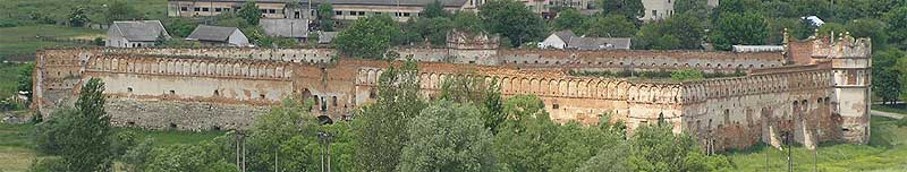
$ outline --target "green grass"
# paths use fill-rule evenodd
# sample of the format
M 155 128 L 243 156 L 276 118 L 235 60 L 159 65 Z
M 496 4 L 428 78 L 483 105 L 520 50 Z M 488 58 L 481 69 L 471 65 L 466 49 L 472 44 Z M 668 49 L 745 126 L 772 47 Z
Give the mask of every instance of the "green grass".
M 11 63 L 0 63 L 0 79 L 0 98 L 5 98 L 16 94 L 18 85 L 18 79 L 20 72 L 26 65 Z
M 38 157 L 36 152 L 33 149 L 33 144 L 30 135 L 30 133 L 34 126 L 30 124 L 23 124 L 19 125 L 5 124 L 0 123 L 0 171 L 4 172 L 9 171 L 26 171 L 32 162 Z M 158 131 L 122 128 L 118 130 L 125 130 L 134 131 L 140 134 L 140 136 L 153 138 L 156 146 L 163 146 L 177 144 L 191 144 L 209 140 L 224 134 L 224 132 L 209 131 L 205 132 L 173 131 Z
M 66 21 L 75 7 L 82 7 L 86 9 L 86 14 L 91 21 L 104 21 L 103 13 L 106 9 L 105 5 L 108 5 L 115 1 L 125 1 L 127 5 L 133 7 L 142 17 L 150 19 L 161 19 L 165 17 L 167 13 L 167 0 L 80 0 L 76 1 L 70 0 L 0 0 L 0 20 L 15 20 L 27 23 L 35 23 L 30 19 L 34 18 L 33 13 L 40 13 L 41 17 L 45 17 L 55 22 L 61 23 Z
M 0 28 L 0 57 L 20 56 L 23 55 L 32 54 L 39 49 L 46 48 L 72 46 L 79 46 L 79 44 L 68 42 L 61 42 L 43 41 L 36 38 L 37 35 L 61 38 L 66 38 L 85 39 L 90 40 L 97 37 L 104 37 L 104 31 L 85 28 L 78 28 L 55 25 L 33 25 L 31 26 L 24 26 L 4 28 Z
M 882 117 L 872 117 L 872 137 L 869 145 L 837 144 L 827 144 L 820 146 L 817 152 L 801 147 L 795 147 L 790 151 L 793 162 L 794 171 L 813 171 L 816 167 L 820 171 L 907 171 L 907 128 L 899 128 L 893 125 L 894 120 Z M 745 151 L 728 153 L 728 157 L 736 167 L 735 171 L 787 171 L 787 150 L 783 151 L 767 146 L 761 146 Z

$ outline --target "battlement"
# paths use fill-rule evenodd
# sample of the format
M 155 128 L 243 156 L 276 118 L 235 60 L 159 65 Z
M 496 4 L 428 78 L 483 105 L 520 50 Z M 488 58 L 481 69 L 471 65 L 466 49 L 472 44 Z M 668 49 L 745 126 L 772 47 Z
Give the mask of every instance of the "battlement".
M 828 58 L 832 59 L 839 58 L 855 58 L 862 59 L 871 58 L 871 42 L 870 38 L 863 38 L 855 39 L 847 32 L 836 37 L 824 37 L 820 39 L 815 39 L 812 41 L 814 46 L 812 56 L 815 58 Z

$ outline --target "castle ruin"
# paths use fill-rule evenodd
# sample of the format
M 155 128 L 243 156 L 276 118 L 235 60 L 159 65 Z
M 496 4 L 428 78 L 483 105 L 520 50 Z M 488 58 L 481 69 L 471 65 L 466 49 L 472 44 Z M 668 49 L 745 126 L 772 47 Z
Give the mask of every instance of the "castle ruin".
M 426 99 L 435 98 L 444 79 L 455 77 L 467 77 L 498 81 L 504 97 L 523 94 L 537 95 L 545 102 L 545 108 L 556 122 L 576 121 L 588 124 L 597 123 L 601 114 L 609 113 L 614 121 L 624 121 L 631 130 L 641 125 L 663 121 L 671 125 L 676 133 L 689 133 L 698 139 L 709 151 L 748 147 L 761 142 L 779 146 L 787 134 L 793 141 L 806 145 L 827 141 L 842 141 L 852 143 L 867 143 L 869 139 L 869 126 L 871 47 L 869 39 L 855 39 L 847 35 L 836 38 L 814 38 L 804 41 L 787 41 L 784 51 L 766 52 L 640 51 L 501 50 L 497 49 L 497 38 L 478 35 L 451 35 L 448 49 L 393 49 L 400 58 L 409 58 L 419 62 L 421 83 Z M 332 49 L 147 48 L 143 49 L 58 49 L 38 51 L 34 76 L 34 107 L 44 115 L 73 100 L 83 82 L 90 78 L 101 78 L 106 84 L 107 110 L 114 125 L 148 128 L 173 128 L 191 130 L 220 129 L 236 129 L 248 127 L 257 116 L 287 97 L 316 100 L 312 114 L 337 120 L 348 118 L 352 111 L 374 100 L 377 80 L 385 68 L 399 62 L 342 58 Z M 670 80 L 571 76 L 568 71 L 669 71 L 691 67 L 706 72 L 730 73 L 745 70 L 746 76 L 715 78 L 683 82 Z

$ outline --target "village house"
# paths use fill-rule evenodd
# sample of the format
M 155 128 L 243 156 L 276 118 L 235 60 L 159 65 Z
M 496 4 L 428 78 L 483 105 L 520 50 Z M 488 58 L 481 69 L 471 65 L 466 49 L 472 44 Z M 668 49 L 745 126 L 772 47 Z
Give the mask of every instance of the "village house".
M 204 45 L 219 46 L 233 46 L 240 47 L 249 46 L 249 40 L 242 31 L 235 27 L 223 27 L 219 26 L 199 25 L 189 36 L 184 39 L 191 41 L 198 41 Z
M 594 37 L 576 36 L 570 29 L 553 33 L 543 41 L 538 44 L 540 48 L 545 49 L 553 48 L 556 49 L 564 49 L 587 50 L 626 50 L 630 49 L 631 43 L 631 38 L 612 38 Z
M 143 21 L 115 21 L 109 28 L 107 34 L 107 40 L 104 46 L 111 47 L 131 48 L 134 47 L 146 47 L 153 46 L 158 42 L 172 38 L 170 36 L 159 20 L 145 20 Z
M 292 38 L 301 41 L 307 40 L 309 32 L 309 26 L 310 20 L 304 19 L 293 19 L 289 18 L 285 19 L 279 18 L 275 19 L 269 18 L 265 18 L 260 20 L 259 24 L 262 28 L 265 34 L 269 36 L 281 37 Z

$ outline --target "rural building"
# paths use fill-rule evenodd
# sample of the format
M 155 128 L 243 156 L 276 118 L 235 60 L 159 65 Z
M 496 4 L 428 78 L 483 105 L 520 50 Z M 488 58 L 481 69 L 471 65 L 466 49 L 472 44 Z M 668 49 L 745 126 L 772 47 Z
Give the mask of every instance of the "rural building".
M 576 36 L 571 30 L 567 30 L 563 31 L 560 31 L 553 33 L 542 42 L 539 43 L 539 47 L 545 49 L 549 48 L 560 49 L 592 50 L 626 50 L 630 49 L 631 42 L 631 38 L 610 38 L 592 37 Z
M 191 41 L 200 41 L 203 45 L 224 46 L 249 46 L 249 41 L 245 34 L 241 32 L 238 28 L 234 27 L 208 26 L 210 25 L 200 25 L 185 39 Z
M 436 0 L 329 0 L 334 10 L 334 18 L 341 20 L 353 20 L 370 15 L 379 14 L 388 14 L 394 17 L 397 21 L 404 22 L 418 15 L 426 5 Z M 238 11 L 246 0 L 168 0 L 168 16 L 194 17 L 211 16 L 215 16 L 222 13 Z M 318 1 L 300 0 L 298 4 L 294 4 L 290 1 L 282 0 L 257 0 L 256 2 L 262 13 L 262 18 L 314 19 L 315 10 L 319 4 L 327 1 Z M 474 10 L 478 5 L 482 4 L 486 0 L 440 0 L 445 9 L 450 11 L 459 10 Z
M 159 20 L 145 20 L 143 21 L 115 21 L 109 28 L 107 34 L 107 41 L 104 46 L 111 47 L 131 48 L 136 47 L 145 47 L 154 46 L 158 42 L 172 38 L 170 36 Z
M 265 34 L 269 36 L 292 38 L 299 40 L 304 40 L 308 37 L 309 31 L 309 26 L 310 20 L 304 19 L 277 19 L 265 18 L 260 20 L 259 24 L 263 29 Z

